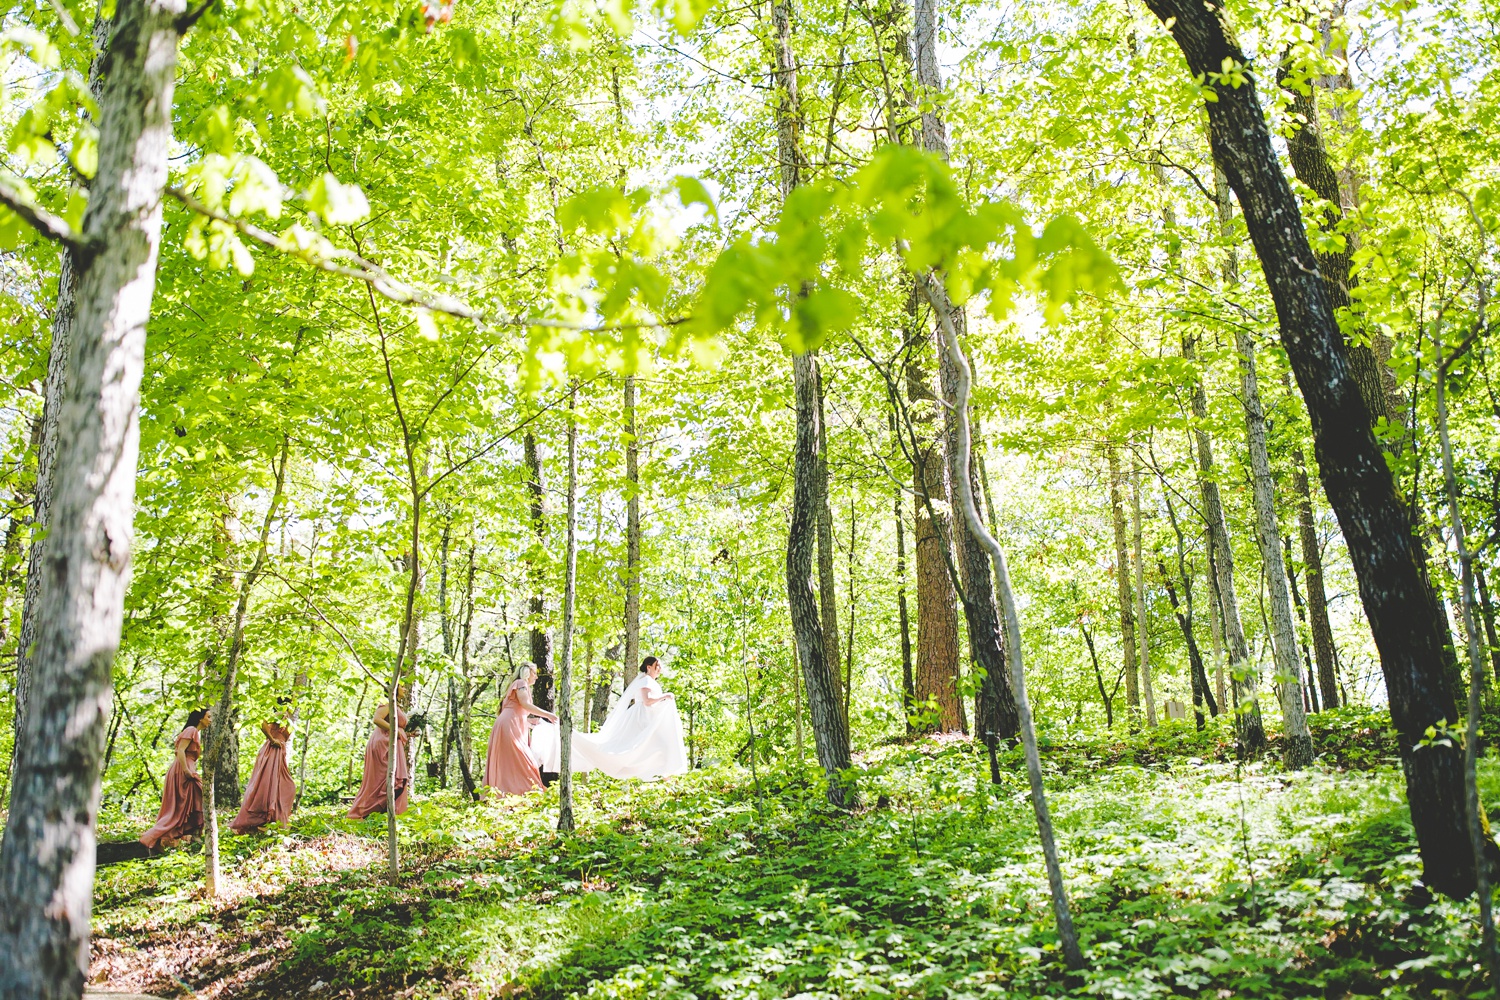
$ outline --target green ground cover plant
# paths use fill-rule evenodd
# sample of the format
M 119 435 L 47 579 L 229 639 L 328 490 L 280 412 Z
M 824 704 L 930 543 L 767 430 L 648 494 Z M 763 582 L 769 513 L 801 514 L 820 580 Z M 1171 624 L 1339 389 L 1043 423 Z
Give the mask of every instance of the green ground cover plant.
M 330 807 L 301 810 L 288 831 L 224 839 L 232 891 L 216 905 L 200 895 L 202 856 L 186 850 L 101 870 L 96 901 L 96 972 L 159 994 L 237 998 L 299 996 L 714 998 L 1055 996 L 1251 998 L 1480 997 L 1473 907 L 1425 891 L 1385 715 L 1349 710 L 1320 717 L 1319 741 L 1340 744 L 1302 773 L 1220 759 L 1227 732 L 1172 725 L 1146 736 L 1046 741 L 1048 779 L 1087 969 L 1070 977 L 1058 957 L 1040 856 L 1016 754 L 1004 757 L 1001 784 L 989 784 L 987 764 L 967 739 L 923 739 L 880 746 L 858 761 L 862 806 L 846 813 L 827 806 L 819 784 L 796 766 L 718 766 L 659 784 L 622 784 L 596 776 L 580 785 L 576 834 L 554 834 L 555 792 L 475 806 L 437 795 L 414 805 L 401 829 L 408 870 L 397 886 L 384 880 L 379 818 L 357 824 Z M 1490 800 L 1500 799 L 1500 767 L 1487 760 L 1480 777 Z

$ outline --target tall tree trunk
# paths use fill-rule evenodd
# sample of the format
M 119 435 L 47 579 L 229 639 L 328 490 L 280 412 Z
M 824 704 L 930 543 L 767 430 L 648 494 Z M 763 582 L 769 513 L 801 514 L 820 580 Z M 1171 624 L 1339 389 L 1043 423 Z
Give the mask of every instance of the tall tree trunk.
M 816 483 L 818 491 L 817 504 L 817 571 L 820 613 L 824 634 L 834 654 L 828 657 L 836 688 L 840 693 L 840 711 L 847 702 L 847 692 L 842 691 L 843 685 L 839 678 L 837 650 L 839 634 L 832 520 L 829 495 L 830 480 L 828 462 L 827 424 L 825 414 L 824 383 L 821 362 L 816 368 L 816 381 L 819 435 Z
M 801 353 L 792 356 L 796 422 L 791 519 L 788 532 L 786 572 L 790 615 L 805 688 L 817 756 L 826 776 L 828 798 L 837 805 L 853 804 L 854 794 L 842 775 L 852 765 L 847 721 L 842 714 L 812 580 L 818 517 L 818 452 L 822 436 L 819 420 L 817 360 L 812 353 Z M 796 63 L 792 48 L 792 13 L 790 0 L 775 0 L 771 9 L 775 38 L 773 55 L 778 99 L 776 113 L 781 190 L 784 199 L 801 183 L 802 156 L 799 137 L 801 117 Z
M 1106 713 L 1107 728 L 1112 729 L 1114 724 L 1112 695 L 1106 688 L 1093 637 L 1086 625 L 1080 619 L 1080 628 L 1089 654 L 1102 703 Z
M 1234 558 L 1218 486 L 1211 443 L 1207 430 L 1207 400 L 1201 376 L 1195 375 L 1191 391 L 1198 483 L 1209 542 L 1210 562 L 1219 604 L 1219 615 L 1228 657 L 1228 670 L 1233 693 L 1236 730 L 1243 754 L 1258 754 L 1266 747 L 1266 740 L 1258 699 L 1258 680 L 1243 630 L 1234 578 Z M 1193 334 L 1186 334 L 1182 341 L 1183 358 L 1196 361 L 1196 343 Z
M 134 486 L 139 444 L 138 397 L 144 362 L 145 331 L 154 292 L 171 130 L 177 44 L 184 29 L 182 0 L 120 0 L 100 73 L 98 167 L 81 228 L 88 251 L 74 260 L 74 321 L 59 407 L 46 546 L 40 559 L 34 644 L 28 640 L 28 697 L 0 863 L 0 995 L 42 1000 L 79 997 L 88 965 L 91 902 L 102 752 L 111 700 L 110 670 L 119 643 L 130 564 Z
M 1217 717 L 1223 704 L 1223 688 L 1222 669 L 1218 661 L 1220 654 L 1216 625 L 1216 617 L 1212 614 L 1214 602 L 1212 594 L 1210 600 L 1212 643 L 1219 675 L 1217 688 L 1211 689 L 1204 663 L 1195 636 L 1195 609 L 1193 591 L 1193 578 L 1186 556 L 1186 541 L 1169 490 L 1164 488 L 1162 495 L 1175 540 L 1177 574 L 1183 588 L 1183 605 L 1180 609 L 1165 567 L 1161 571 L 1175 616 L 1184 630 L 1184 638 L 1188 651 L 1198 728 L 1203 729 L 1202 704 L 1206 703 L 1211 715 Z
M 1140 670 L 1141 693 L 1143 697 L 1148 726 L 1155 727 L 1158 723 L 1152 681 L 1149 653 L 1148 613 L 1145 586 L 1145 563 L 1146 557 L 1143 546 L 1143 523 L 1141 503 L 1141 487 L 1138 467 L 1132 474 L 1132 524 L 1134 540 L 1135 607 L 1135 620 L 1140 633 L 1137 651 Z
M 562 635 L 558 668 L 556 712 L 558 716 L 561 745 L 559 780 L 559 806 L 558 829 L 561 833 L 574 830 L 571 753 L 573 732 L 572 683 L 577 573 L 577 537 L 578 515 L 577 492 L 578 465 L 577 454 L 576 382 L 570 393 L 567 420 L 567 502 Z
M 1225 672 L 1225 646 L 1222 609 L 1222 599 L 1218 589 L 1217 575 L 1211 542 L 1211 538 L 1206 538 L 1208 551 L 1208 565 L 1206 575 L 1210 598 L 1209 603 L 1210 635 L 1212 652 L 1214 663 L 1214 691 L 1219 704 L 1224 711 L 1230 709 Z
M 1424 866 L 1424 883 L 1446 894 L 1462 898 L 1475 890 L 1476 876 L 1467 830 L 1463 750 L 1424 739 L 1427 727 L 1458 716 L 1447 673 L 1453 659 L 1441 610 L 1425 573 L 1423 555 L 1385 459 L 1370 430 L 1370 412 L 1349 369 L 1344 342 L 1300 219 L 1298 204 L 1276 158 L 1253 77 L 1245 77 L 1238 87 L 1211 83 L 1216 99 L 1207 103 L 1213 154 L 1237 195 L 1277 310 L 1283 343 L 1309 413 L 1323 486 L 1342 528 L 1381 661 L 1394 724 L 1401 737 L 1409 805 Z M 1217 1 L 1202 5 L 1191 0 L 1147 0 L 1151 8 L 1170 28 L 1193 74 L 1221 73 L 1225 65 L 1248 66 L 1244 53 L 1232 42 Z
M 1486 676 L 1474 612 L 1474 554 L 1470 549 L 1459 503 L 1459 490 L 1449 433 L 1446 400 L 1446 385 L 1449 363 L 1444 357 L 1445 348 L 1439 330 L 1433 330 L 1435 406 L 1444 481 L 1453 543 L 1460 566 L 1459 607 L 1466 635 L 1469 664 L 1469 683 L 1464 761 L 1465 803 L 1481 928 L 1482 951 L 1491 984 L 1500 983 L 1500 945 L 1497 940 L 1493 911 L 1494 903 L 1487 857 L 1497 846 L 1488 832 L 1489 824 L 1480 800 L 1477 775 L 1477 759 L 1479 754 L 1481 702 Z
M 1105 447 L 1110 479 L 1110 500 L 1115 548 L 1115 574 L 1127 699 L 1131 727 L 1138 726 L 1140 709 L 1138 656 L 1136 645 L 1137 636 L 1130 573 L 1131 564 L 1122 491 L 1123 480 L 1117 447 L 1111 443 Z
M 204 749 L 200 769 L 203 779 L 203 794 L 205 853 L 205 894 L 210 898 L 218 896 L 222 881 L 216 802 L 218 764 L 236 731 L 233 721 L 236 708 L 234 698 L 239 664 L 243 653 L 245 624 L 251 593 L 265 566 L 272 526 L 280 508 L 284 494 L 291 439 L 283 433 L 279 454 L 273 460 L 274 486 L 262 523 L 254 559 L 241 581 L 229 642 L 221 694 L 213 715 L 219 722 L 215 725 Z
M 1303 707 L 1300 660 L 1280 541 L 1281 536 L 1275 507 L 1274 482 L 1269 459 L 1265 414 L 1261 398 L 1255 359 L 1256 346 L 1250 332 L 1241 326 L 1235 333 L 1240 373 L 1241 399 L 1245 418 L 1247 450 L 1251 469 L 1252 502 L 1256 517 L 1256 538 L 1270 596 L 1272 645 L 1284 726 L 1283 761 L 1288 768 L 1303 768 L 1312 762 L 1314 754 Z M 1216 210 L 1221 235 L 1228 241 L 1233 235 L 1232 203 L 1224 171 L 1215 169 Z M 1238 253 L 1231 243 L 1222 268 L 1226 287 L 1238 286 Z
M 1352 198 L 1355 191 L 1344 192 L 1337 173 L 1329 159 L 1318 112 L 1316 94 L 1327 84 L 1317 79 L 1299 87 L 1290 80 L 1291 67 L 1283 62 L 1277 80 L 1290 100 L 1293 126 L 1287 136 L 1288 154 L 1295 176 L 1322 200 L 1320 225 L 1327 235 L 1338 231 L 1345 215 L 1346 193 Z M 1402 425 L 1401 410 L 1393 378 L 1376 350 L 1364 342 L 1345 340 L 1349 371 L 1371 416 L 1376 420 L 1384 418 L 1393 428 Z M 1334 312 L 1349 308 L 1357 280 L 1351 266 L 1356 244 L 1353 234 L 1346 234 L 1343 249 L 1328 249 L 1315 255 L 1329 305 Z
M 949 402 L 960 429 L 957 445 L 956 480 L 964 486 L 959 492 L 962 514 L 969 532 L 976 536 L 994 562 L 1000 603 L 1004 611 L 1008 663 L 1020 721 L 1020 731 L 1025 752 L 1032 803 L 1044 857 L 1062 953 L 1069 967 L 1076 970 L 1083 967 L 1083 957 L 1076 934 L 1055 842 L 1043 782 L 1039 753 L 1029 700 L 1026 691 L 1019 622 L 1003 551 L 994 537 L 988 533 L 978 513 L 971 484 L 969 424 L 970 370 L 949 312 L 940 305 L 946 297 L 936 296 L 937 281 L 926 275 L 923 285 L 940 323 L 946 355 L 958 371 L 956 392 Z M 918 0 L 918 10 L 934 0 Z
M 529 604 L 531 661 L 538 667 L 538 677 L 533 696 L 535 703 L 543 709 L 553 710 L 552 640 L 546 625 L 546 599 L 540 570 L 533 563 L 531 575 L 532 593 Z M 524 435 L 523 448 L 528 471 L 527 489 L 531 499 L 530 516 L 539 549 L 544 548 L 547 540 L 546 518 L 548 514 L 543 476 L 543 457 L 535 435 L 529 432 Z
M 636 384 L 634 375 L 627 375 L 625 379 L 624 397 L 627 516 L 625 600 L 625 644 L 623 666 L 623 684 L 626 688 L 635 678 L 640 664 L 639 621 L 641 568 L 640 563 L 641 530 L 639 501 L 638 434 L 636 423 Z
M 1484 625 L 1486 641 L 1494 675 L 1498 684 L 1500 684 L 1500 639 L 1497 639 L 1496 616 L 1486 577 L 1477 563 L 1474 568 L 1476 585 L 1479 598 L 1479 607 Z
M 1319 687 L 1306 636 L 1310 634 L 1305 604 L 1298 583 L 1296 571 L 1296 559 L 1294 554 L 1291 535 L 1283 536 L 1283 550 L 1287 573 L 1287 579 L 1296 615 L 1303 628 L 1299 630 L 1303 637 L 1300 647 L 1306 679 L 1305 696 L 1308 711 L 1313 714 L 1320 711 L 1317 692 Z
M 960 433 L 957 414 L 947 406 L 942 408 L 944 424 L 943 451 L 947 461 L 945 502 L 955 514 L 952 524 L 953 549 L 962 579 L 963 603 L 972 661 L 981 673 L 976 731 L 991 749 L 998 740 L 1013 741 L 1018 734 L 1019 722 L 1014 694 L 1007 679 L 1004 642 L 992 585 L 990 559 L 981 542 L 957 515 L 960 493 L 979 493 L 974 462 L 965 462 L 963 474 L 975 477 L 975 483 L 961 480 L 956 452 Z M 950 152 L 946 126 L 939 109 L 943 86 L 937 51 L 936 0 L 917 0 L 914 9 L 913 33 L 916 81 L 921 93 L 921 130 L 923 147 L 947 160 Z M 959 376 L 952 354 L 942 348 L 942 321 L 935 313 L 944 312 L 960 338 L 967 332 L 966 310 L 952 304 L 939 283 L 928 286 L 935 315 L 933 337 L 939 363 L 939 377 L 944 400 L 955 398 Z M 953 699 L 961 706 L 955 667 Z M 959 725 L 964 724 L 960 708 Z
M 897 601 L 902 662 L 902 707 L 908 733 L 913 732 L 912 715 L 915 705 L 915 697 L 910 619 L 907 596 L 907 561 L 902 491 L 897 488 L 893 508 L 896 531 L 896 554 Z M 894 434 L 894 418 L 892 418 L 892 426 Z
M 1336 672 L 1336 655 L 1325 590 L 1321 551 L 1314 516 L 1310 485 L 1302 449 L 1293 450 L 1293 485 L 1298 507 L 1298 534 L 1308 608 L 1309 626 L 1323 709 L 1332 709 L 1340 704 Z
M 24 733 L 31 693 L 33 651 L 38 638 L 47 540 L 54 497 L 59 426 L 63 402 L 70 388 L 69 354 L 78 313 L 77 298 L 80 271 L 90 263 L 80 259 L 80 249 L 64 243 L 59 250 L 58 293 L 52 313 L 47 371 L 43 386 L 43 407 L 37 451 L 37 470 L 29 521 L 29 546 L 21 622 L 17 645 L 17 672 L 10 774 L 14 774 L 17 754 L 25 742 Z M 91 29 L 95 53 L 89 69 L 89 88 L 96 102 L 103 98 L 102 71 L 113 22 L 102 17 L 102 4 Z

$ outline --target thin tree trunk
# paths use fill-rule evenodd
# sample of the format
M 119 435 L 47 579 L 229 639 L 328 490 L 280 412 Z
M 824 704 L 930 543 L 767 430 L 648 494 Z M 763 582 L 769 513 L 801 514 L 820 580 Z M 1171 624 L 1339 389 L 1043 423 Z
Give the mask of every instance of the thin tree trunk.
M 1211 540 L 1208 540 L 1208 564 L 1206 576 L 1210 594 L 1209 607 L 1211 645 L 1214 662 L 1214 689 L 1217 700 L 1222 709 L 1226 710 L 1230 708 L 1225 670 L 1225 647 L 1222 610 L 1222 600 L 1218 590 L 1217 575 L 1214 563 Z
M 1474 568 L 1476 585 L 1479 598 L 1479 606 L 1484 626 L 1487 645 L 1494 675 L 1498 684 L 1500 684 L 1500 639 L 1497 639 L 1496 616 L 1494 606 L 1490 596 L 1487 580 L 1480 566 L 1476 564 Z
M 531 583 L 532 587 L 529 610 L 531 620 L 530 637 L 531 660 L 538 668 L 538 677 L 533 695 L 535 703 L 543 709 L 553 710 L 553 693 L 552 644 L 550 634 L 546 626 L 546 602 L 541 574 L 532 561 Z M 543 476 L 543 457 L 535 435 L 529 432 L 524 435 L 523 447 L 528 473 L 527 488 L 531 499 L 530 516 L 538 550 L 544 549 L 547 541 L 546 519 L 548 514 Z
M 978 513 L 971 484 L 969 422 L 970 367 L 963 355 L 956 328 L 934 292 L 937 283 L 929 276 L 923 281 L 942 330 L 946 352 L 960 375 L 950 404 L 960 429 L 957 445 L 958 460 L 955 478 L 965 487 L 958 492 L 968 530 L 978 538 L 993 560 L 999 584 L 999 600 L 1004 610 L 1008 660 L 1019 716 L 1033 807 L 1044 856 L 1062 953 L 1070 969 L 1082 969 L 1084 960 L 1075 931 L 1052 828 L 1042 777 L 1041 765 L 1029 700 L 1026 691 L 1019 622 L 1002 548 L 985 527 Z M 918 10 L 934 0 L 918 0 Z
M 1105 447 L 1110 479 L 1109 495 L 1115 545 L 1115 575 L 1128 709 L 1132 728 L 1139 724 L 1140 699 L 1139 692 L 1139 664 L 1136 644 L 1137 636 L 1130 573 L 1131 564 L 1122 491 L 1123 480 L 1117 447 L 1112 442 Z
M 793 355 L 792 363 L 795 398 L 796 432 L 793 468 L 793 496 L 787 547 L 787 582 L 790 616 L 805 687 L 817 758 L 826 775 L 828 799 L 836 805 L 853 805 L 855 794 L 843 777 L 852 763 L 847 722 L 840 709 L 837 687 L 825 644 L 826 638 L 813 585 L 819 498 L 818 452 L 822 441 L 816 356 L 810 352 Z M 796 63 L 792 48 L 792 12 L 790 0 L 774 0 L 771 9 L 775 38 L 773 55 L 778 102 L 776 112 L 781 189 L 783 200 L 801 184 L 803 159 L 800 144 L 801 113 Z
M 1141 692 L 1145 706 L 1147 726 L 1154 727 L 1158 725 L 1150 664 L 1148 618 L 1145 585 L 1145 553 L 1143 547 L 1143 531 L 1141 497 L 1141 487 L 1138 467 L 1132 474 L 1132 522 L 1134 541 L 1134 554 L 1136 621 L 1139 632 L 1137 651 L 1140 670 Z
M 287 466 L 290 452 L 290 437 L 284 433 L 279 452 L 273 463 L 274 486 L 260 530 L 254 561 L 241 580 L 227 655 L 222 691 L 213 715 L 218 720 L 203 752 L 200 769 L 203 779 L 203 794 L 205 853 L 205 894 L 210 898 L 217 897 L 222 881 L 215 793 L 217 764 L 229 741 L 228 737 L 233 731 L 234 696 L 239 664 L 243 651 L 245 622 L 252 590 L 264 570 L 272 526 L 284 496 Z
M 816 368 L 816 383 L 819 433 L 816 477 L 817 495 L 817 571 L 820 612 L 824 635 L 828 638 L 834 655 L 830 656 L 829 663 L 836 690 L 841 696 L 839 702 L 841 712 L 847 703 L 847 692 L 842 691 L 843 684 L 839 675 L 837 650 L 839 634 L 831 507 L 829 498 L 830 482 L 828 463 L 828 449 L 822 369 L 821 362 Z
M 1435 329 L 1432 340 L 1435 359 L 1435 406 L 1445 488 L 1452 536 L 1460 566 L 1459 606 L 1467 640 L 1469 683 L 1464 761 L 1466 814 L 1475 878 L 1484 958 L 1491 985 L 1500 984 L 1500 947 L 1497 943 L 1487 849 L 1494 849 L 1494 841 L 1487 836 L 1489 825 L 1480 800 L 1477 775 L 1477 760 L 1479 752 L 1481 703 L 1486 674 L 1474 614 L 1474 553 L 1470 550 L 1459 502 L 1459 491 L 1449 434 L 1446 400 L 1446 383 L 1449 363 L 1444 357 L 1443 340 Z
M 1210 83 L 1216 99 L 1207 103 L 1213 156 L 1236 192 L 1278 313 L 1283 344 L 1310 414 L 1318 466 L 1326 494 L 1340 522 L 1382 663 L 1393 721 L 1401 739 L 1409 805 L 1424 866 L 1424 883 L 1457 899 L 1474 891 L 1477 879 L 1468 833 L 1463 749 L 1424 739 L 1427 728 L 1458 715 L 1447 672 L 1454 659 L 1441 611 L 1424 569 L 1424 557 L 1383 455 L 1372 434 L 1370 412 L 1349 369 L 1345 346 L 1301 221 L 1296 198 L 1277 161 L 1253 76 L 1247 75 L 1233 85 Z M 1149 7 L 1169 26 L 1194 75 L 1222 73 L 1224 65 L 1250 65 L 1229 34 L 1218 3 L 1201 4 L 1191 0 L 1148 0 Z
M 50 1000 L 80 996 L 87 968 L 101 759 L 112 697 L 110 671 L 120 637 L 130 566 L 134 485 L 140 440 L 137 407 L 144 364 L 145 331 L 154 292 L 172 122 L 177 45 L 185 26 L 182 0 L 119 0 L 101 71 L 97 170 L 81 230 L 89 251 L 74 261 L 74 321 L 59 407 L 47 539 L 40 561 L 34 645 L 28 642 L 28 696 L 0 862 L 0 995 Z
M 855 627 L 856 571 L 856 551 L 857 529 L 854 493 L 851 489 L 850 500 L 850 535 L 847 568 L 848 609 L 848 627 L 844 677 L 842 710 L 847 723 L 851 707 L 853 674 Z
M 623 666 L 623 686 L 628 687 L 635 679 L 641 658 L 639 640 L 639 606 L 641 571 L 640 564 L 641 531 L 639 498 L 638 437 L 636 422 L 636 384 L 634 375 L 627 375 L 625 379 L 624 397 L 627 516 L 625 599 L 625 644 Z
M 574 828 L 571 747 L 573 734 L 572 681 L 577 575 L 577 483 L 578 473 L 577 450 L 577 428 L 575 407 L 576 383 L 570 395 L 567 419 L 567 485 L 566 542 L 564 574 L 563 618 L 557 681 L 558 685 L 556 710 L 559 720 L 561 751 L 559 778 L 559 832 L 571 832 Z
M 1183 609 L 1179 608 L 1166 571 L 1162 569 L 1163 582 L 1167 584 L 1169 599 L 1180 625 L 1186 622 L 1185 641 L 1189 651 L 1189 663 L 1192 676 L 1195 706 L 1199 729 L 1203 729 L 1202 706 L 1205 701 L 1212 717 L 1217 717 L 1223 704 L 1223 681 L 1216 625 L 1217 620 L 1213 613 L 1214 597 L 1210 597 L 1211 626 L 1213 649 L 1219 674 L 1217 690 L 1211 690 L 1207 674 L 1195 636 L 1195 610 L 1192 575 L 1187 561 L 1185 537 L 1168 489 L 1163 489 L 1162 495 L 1175 540 L 1177 573 L 1183 588 Z
M 1213 709 L 1213 714 L 1217 715 L 1216 707 L 1207 689 L 1207 679 L 1200 651 L 1194 634 L 1190 612 L 1185 612 L 1181 606 L 1165 565 L 1159 563 L 1159 568 L 1168 598 L 1183 635 L 1188 654 L 1195 709 L 1196 725 L 1199 732 L 1205 728 L 1205 721 L 1201 706 L 1205 699 Z
M 1216 476 L 1211 444 L 1207 430 L 1207 402 L 1201 376 L 1195 376 L 1190 390 L 1199 488 L 1210 548 L 1210 567 L 1215 578 L 1221 625 L 1227 650 L 1229 679 L 1233 689 L 1236 730 L 1242 753 L 1254 755 L 1264 751 L 1266 740 L 1258 699 L 1258 678 L 1243 631 L 1234 578 L 1234 559 Z M 1183 357 L 1191 362 L 1196 360 L 1196 344 L 1193 334 L 1185 334 L 1182 340 Z
M 1303 637 L 1299 645 L 1306 676 L 1305 697 L 1308 712 L 1315 713 L 1320 711 L 1317 694 L 1317 678 L 1306 636 L 1310 634 L 1305 604 L 1299 586 L 1296 571 L 1296 564 L 1291 535 L 1283 535 L 1283 553 L 1287 570 L 1287 580 L 1298 621 L 1302 627 L 1299 631 Z
M 1314 754 L 1304 712 L 1298 648 L 1282 552 L 1267 441 L 1266 421 L 1259 388 L 1255 357 L 1256 346 L 1250 332 L 1241 326 L 1235 333 L 1240 373 L 1241 401 L 1244 410 L 1247 448 L 1251 470 L 1252 502 L 1256 517 L 1256 539 L 1270 596 L 1272 648 L 1284 725 L 1283 762 L 1289 768 L 1298 769 L 1311 764 Z M 1227 180 L 1222 170 L 1215 169 L 1216 210 L 1221 235 L 1227 240 L 1233 236 L 1232 204 Z M 1232 288 L 1239 284 L 1237 251 L 1231 244 L 1222 267 L 1225 286 Z
M 902 706 L 908 734 L 913 731 L 912 715 L 915 705 L 915 698 L 910 620 L 907 596 L 907 565 L 902 491 L 897 488 L 893 508 L 896 531 L 897 559 L 896 564 L 897 596 L 902 662 Z
M 1114 724 L 1112 701 L 1112 695 L 1107 691 L 1093 638 L 1086 625 L 1080 622 L 1080 630 L 1083 635 L 1090 657 L 1102 703 L 1106 712 L 1107 728 L 1112 729 Z
M 1311 491 L 1302 450 L 1297 448 L 1293 450 L 1293 486 L 1298 506 L 1298 533 L 1308 607 L 1309 625 L 1323 709 L 1337 708 L 1340 701 L 1337 682 L 1335 646 L 1328 611 L 1320 545 L 1314 517 Z M 1288 379 L 1287 390 L 1292 390 Z

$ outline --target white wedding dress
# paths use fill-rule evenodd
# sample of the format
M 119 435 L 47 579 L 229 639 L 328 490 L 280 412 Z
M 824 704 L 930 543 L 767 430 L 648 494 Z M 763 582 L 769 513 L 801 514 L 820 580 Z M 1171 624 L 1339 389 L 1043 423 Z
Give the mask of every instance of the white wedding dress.
M 597 733 L 573 733 L 572 769 L 575 774 L 595 769 L 618 779 L 650 779 L 686 773 L 689 767 L 680 716 L 674 699 L 663 699 L 647 707 L 640 695 L 648 690 L 655 698 L 662 698 L 662 689 L 656 680 L 642 672 L 626 689 Z M 542 770 L 553 773 L 560 771 L 560 743 L 557 726 L 543 722 L 532 729 L 532 749 L 542 761 Z

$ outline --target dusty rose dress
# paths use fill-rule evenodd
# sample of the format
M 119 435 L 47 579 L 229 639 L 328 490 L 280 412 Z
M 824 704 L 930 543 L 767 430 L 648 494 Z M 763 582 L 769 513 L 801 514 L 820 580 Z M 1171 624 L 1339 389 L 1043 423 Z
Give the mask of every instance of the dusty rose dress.
M 521 686 L 518 681 L 506 695 L 490 736 L 485 771 L 484 784 L 506 795 L 519 794 L 544 787 L 539 774 L 539 764 L 527 743 L 528 721 L 519 692 Z
M 200 775 L 182 767 L 175 755 L 164 781 L 162 803 L 156 824 L 138 839 L 153 850 L 165 843 L 199 833 L 204 825 L 203 796 Z M 187 740 L 184 755 L 189 761 L 196 761 L 201 753 L 201 744 L 197 728 L 190 726 L 180 732 L 174 741 L 174 751 L 177 744 Z
M 236 833 L 248 833 L 266 824 L 286 822 L 292 810 L 296 789 L 287 761 L 287 747 L 291 734 L 289 730 L 272 722 L 268 727 L 269 736 L 257 755 L 239 812 L 230 825 Z
M 389 734 L 376 726 L 372 732 L 365 752 L 363 774 L 360 790 L 347 815 L 355 819 L 363 819 L 376 812 L 384 812 L 386 808 L 386 780 L 391 741 Z M 408 807 L 409 766 L 406 753 L 407 735 L 404 729 L 408 716 L 398 708 L 397 719 L 400 738 L 394 777 L 396 794 L 395 812 L 399 815 Z

